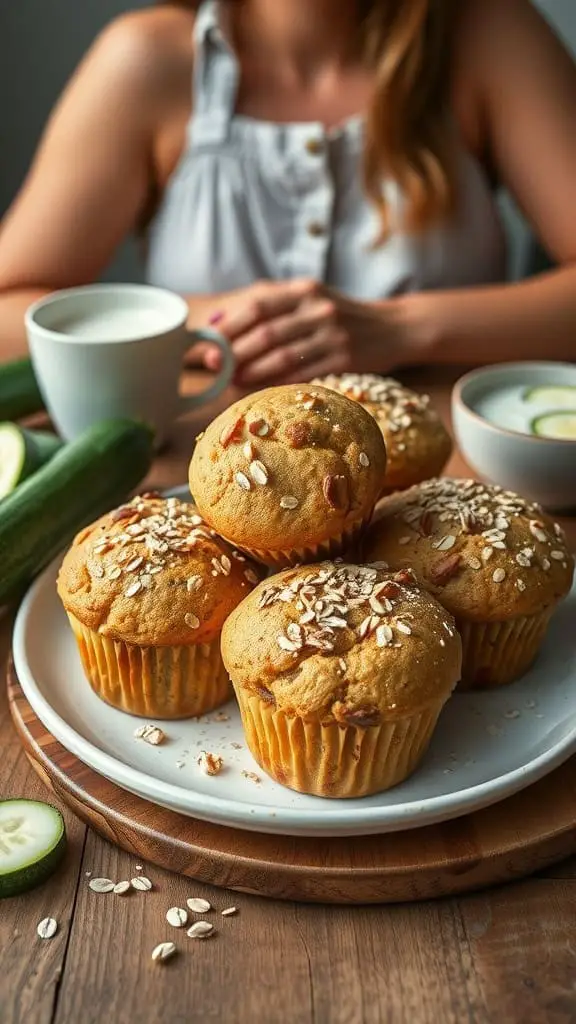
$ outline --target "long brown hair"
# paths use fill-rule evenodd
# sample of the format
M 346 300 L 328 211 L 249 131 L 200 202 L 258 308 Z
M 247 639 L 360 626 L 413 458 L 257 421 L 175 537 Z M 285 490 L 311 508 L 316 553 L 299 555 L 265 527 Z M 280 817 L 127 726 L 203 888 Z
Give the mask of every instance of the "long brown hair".
M 388 178 L 397 184 L 403 197 L 401 224 L 406 231 L 419 232 L 449 217 L 455 206 L 456 186 L 453 164 L 453 133 L 449 109 L 449 90 L 452 59 L 452 34 L 457 0 L 361 0 L 360 40 L 365 62 L 375 71 L 375 88 L 366 118 L 366 139 L 363 160 L 363 178 L 365 190 L 380 214 L 381 232 L 376 244 L 383 242 L 392 228 L 389 204 L 383 192 L 383 179 Z M 201 0 L 160 0 L 196 9 Z

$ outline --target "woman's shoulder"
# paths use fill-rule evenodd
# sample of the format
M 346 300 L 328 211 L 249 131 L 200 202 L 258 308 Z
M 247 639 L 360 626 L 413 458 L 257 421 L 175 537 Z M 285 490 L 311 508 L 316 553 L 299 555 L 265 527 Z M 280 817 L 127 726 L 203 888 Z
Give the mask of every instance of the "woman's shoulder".
M 104 28 L 93 47 L 94 56 L 102 65 L 123 63 L 126 76 L 132 77 L 145 88 L 155 91 L 159 85 L 166 86 L 180 81 L 183 74 L 190 76 L 193 57 L 193 44 L 194 12 L 184 7 L 166 5 L 126 13 L 117 17 Z
M 509 59 L 513 58 L 514 44 L 518 42 L 518 38 L 540 39 L 549 35 L 549 26 L 544 17 L 530 0 L 464 0 L 456 4 L 456 57 L 463 63 L 479 61 L 486 62 L 497 53 L 508 53 Z
M 525 63 L 527 54 L 533 61 L 558 57 L 559 45 L 543 16 L 529 0 L 456 0 L 454 17 L 452 94 L 453 106 L 461 126 L 463 136 L 472 152 L 484 159 L 489 133 L 486 111 L 491 104 L 490 98 L 516 81 L 518 64 Z
M 195 12 L 187 7 L 174 4 L 167 4 L 126 12 L 113 19 L 102 32 L 102 37 L 111 40 L 121 38 L 141 43 L 155 43 L 164 46 L 172 47 L 192 44 L 192 35 L 195 19 Z

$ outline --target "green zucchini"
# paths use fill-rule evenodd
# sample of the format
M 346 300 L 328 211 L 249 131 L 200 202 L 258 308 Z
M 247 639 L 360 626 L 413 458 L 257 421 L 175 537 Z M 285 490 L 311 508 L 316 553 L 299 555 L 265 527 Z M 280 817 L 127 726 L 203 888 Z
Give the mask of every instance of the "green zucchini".
M 576 410 L 576 386 L 572 385 L 542 385 L 527 390 L 524 394 L 523 398 L 524 402 L 537 403 L 542 406 L 547 406 L 552 410 L 564 409 L 563 408 Z
M 99 422 L 61 450 L 50 461 L 6 498 L 0 506 L 0 607 L 18 597 L 36 575 L 64 547 L 69 543 L 80 529 L 124 500 L 148 472 L 153 457 L 153 431 L 147 424 L 125 419 L 113 419 Z
M 63 818 L 57 809 L 43 802 L 20 799 L 0 801 L 0 898 L 13 896 L 25 892 L 44 881 L 53 873 L 63 857 L 66 847 L 66 836 Z
M 44 401 L 39 389 L 30 359 L 24 358 L 0 366 L 0 420 L 17 420 L 44 409 Z
M 22 482 L 34 473 L 53 457 L 63 447 L 63 442 L 55 435 L 48 432 L 27 430 L 12 423 L 0 423 L 0 499 L 4 498 Z
M 541 437 L 545 437 L 555 439 L 576 440 L 576 409 L 574 412 L 561 410 L 548 413 L 534 419 L 531 424 L 531 428 L 533 433 Z

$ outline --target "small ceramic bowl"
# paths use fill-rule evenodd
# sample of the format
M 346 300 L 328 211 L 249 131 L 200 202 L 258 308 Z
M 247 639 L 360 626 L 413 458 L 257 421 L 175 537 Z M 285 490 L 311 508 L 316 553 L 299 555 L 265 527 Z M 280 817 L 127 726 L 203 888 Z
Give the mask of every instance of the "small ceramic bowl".
M 472 371 L 460 379 L 453 388 L 452 401 L 453 426 L 459 447 L 468 464 L 484 479 L 516 492 L 553 510 L 566 511 L 576 509 L 576 440 L 542 437 L 528 432 L 530 418 L 554 412 L 553 403 L 527 406 L 525 396 L 533 389 L 547 387 L 576 388 L 576 363 L 526 362 L 497 365 Z

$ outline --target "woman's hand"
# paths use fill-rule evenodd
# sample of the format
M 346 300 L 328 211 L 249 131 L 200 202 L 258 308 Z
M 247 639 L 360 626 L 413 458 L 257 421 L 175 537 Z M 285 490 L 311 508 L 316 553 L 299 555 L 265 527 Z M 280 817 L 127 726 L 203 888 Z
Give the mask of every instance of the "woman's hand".
M 373 305 L 351 299 L 314 281 L 300 279 L 287 282 L 259 282 L 247 290 L 233 309 L 211 318 L 212 324 L 230 340 L 238 364 L 236 380 L 240 386 L 261 386 L 272 382 L 293 383 L 330 373 L 380 371 L 411 361 L 410 348 L 394 301 Z M 206 356 L 207 365 L 216 369 L 214 352 Z

